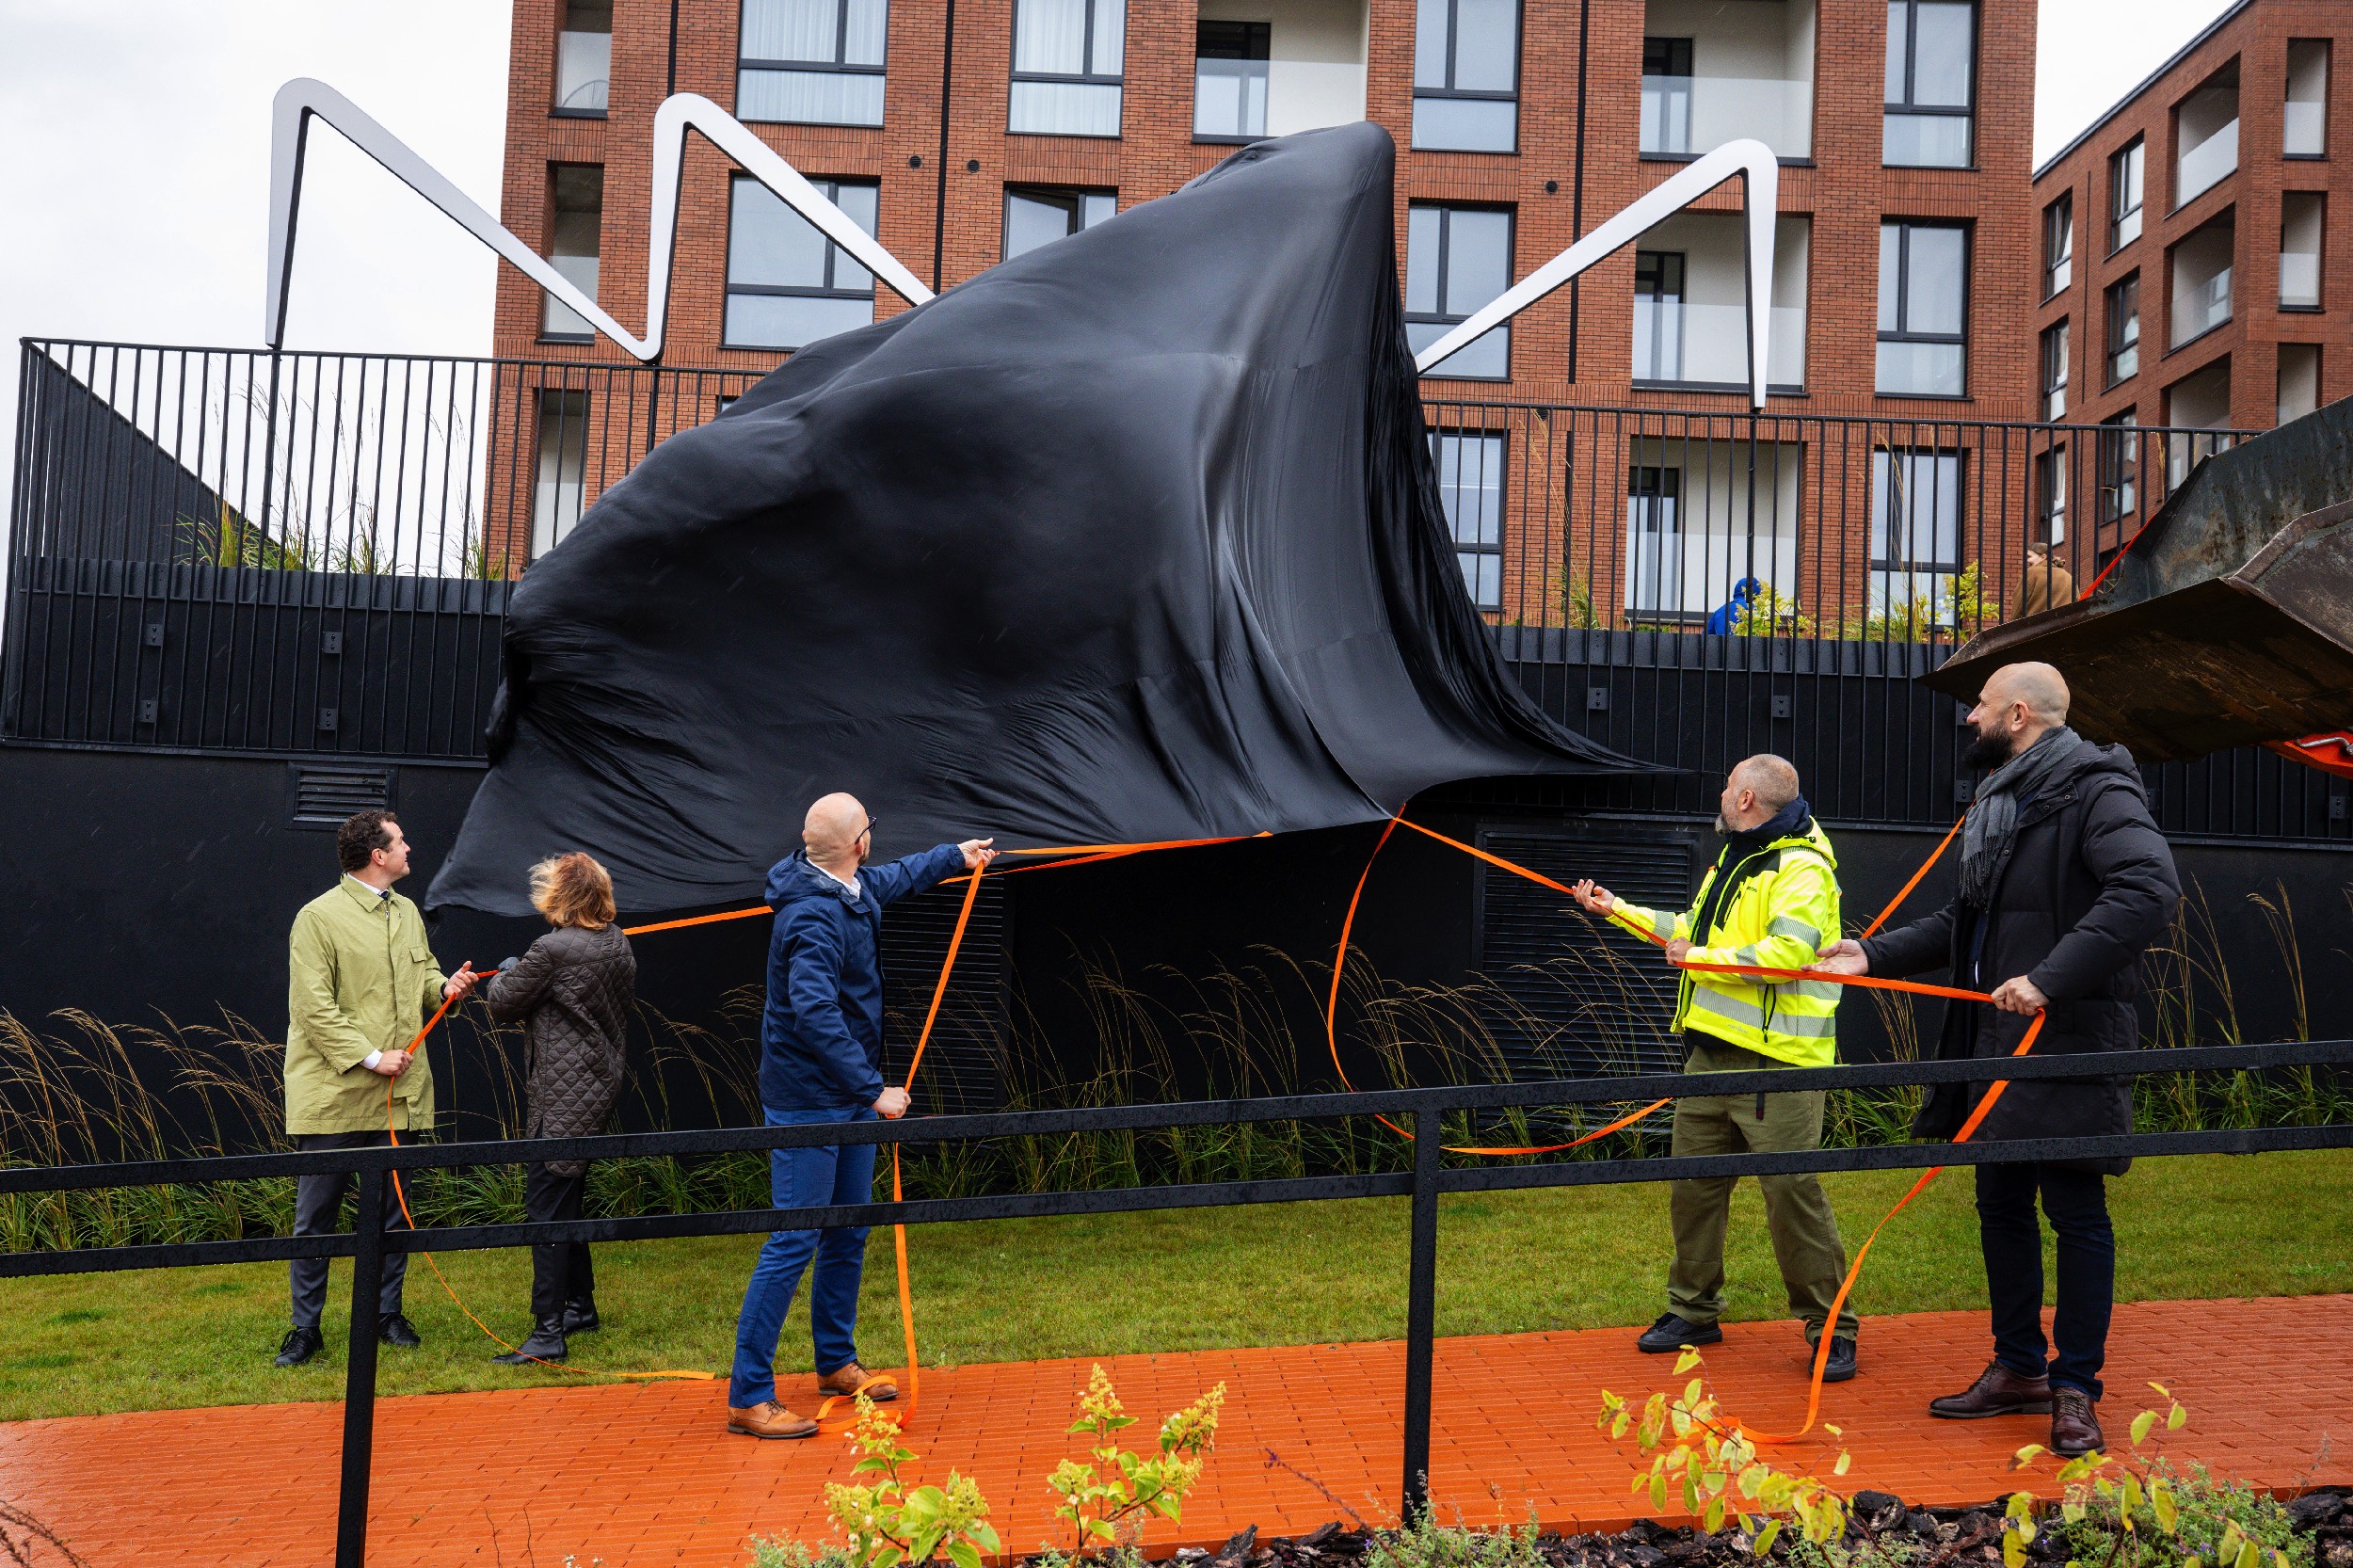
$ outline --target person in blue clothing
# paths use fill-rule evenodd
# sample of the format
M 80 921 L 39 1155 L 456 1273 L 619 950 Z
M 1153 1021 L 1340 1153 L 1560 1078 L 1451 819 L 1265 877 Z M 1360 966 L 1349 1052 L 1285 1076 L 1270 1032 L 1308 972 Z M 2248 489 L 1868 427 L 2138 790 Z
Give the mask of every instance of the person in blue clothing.
M 1743 578 L 1734 588 L 1730 600 L 1712 611 L 1706 619 L 1704 630 L 1708 634 L 1730 634 L 1736 623 L 1765 587 L 1761 581 L 1752 576 Z
M 855 797 L 838 792 L 818 800 L 808 811 L 803 849 L 770 869 L 765 896 L 776 913 L 770 948 L 759 1079 L 766 1124 L 783 1126 L 900 1117 L 909 1105 L 906 1090 L 886 1085 L 880 1071 L 884 993 L 877 944 L 883 907 L 925 890 L 959 870 L 983 869 L 994 856 L 991 839 L 947 844 L 887 864 L 869 865 L 874 821 Z M 813 1260 L 811 1319 L 820 1394 L 865 1392 L 877 1401 L 897 1398 L 896 1385 L 872 1377 L 858 1363 L 854 1331 L 868 1230 L 861 1227 L 773 1232 L 761 1248 L 741 1312 L 729 1392 L 728 1432 L 761 1438 L 807 1438 L 818 1428 L 776 1400 L 773 1367 L 781 1329 L 801 1276 Z M 871 1202 L 874 1144 L 784 1148 L 772 1152 L 772 1202 L 780 1208 Z

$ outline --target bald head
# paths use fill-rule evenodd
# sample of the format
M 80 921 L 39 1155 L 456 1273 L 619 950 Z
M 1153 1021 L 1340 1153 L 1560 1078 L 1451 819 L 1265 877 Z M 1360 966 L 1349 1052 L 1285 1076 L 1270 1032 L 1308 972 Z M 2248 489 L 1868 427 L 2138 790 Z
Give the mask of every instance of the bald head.
M 2063 676 L 2052 665 L 2037 661 L 2004 665 L 1987 680 L 1968 720 L 1978 735 L 1964 760 L 1971 767 L 1993 767 L 2026 750 L 2045 734 L 2067 724 L 2071 695 Z
M 1742 760 L 1731 770 L 1720 806 L 1720 828 L 1739 831 L 1759 827 L 1801 795 L 1800 777 L 1792 763 L 1774 754 L 1757 754 Z
M 872 846 L 865 835 L 871 818 L 859 800 L 845 792 L 834 792 L 820 798 L 808 808 L 802 837 L 810 859 L 840 874 L 856 869 Z

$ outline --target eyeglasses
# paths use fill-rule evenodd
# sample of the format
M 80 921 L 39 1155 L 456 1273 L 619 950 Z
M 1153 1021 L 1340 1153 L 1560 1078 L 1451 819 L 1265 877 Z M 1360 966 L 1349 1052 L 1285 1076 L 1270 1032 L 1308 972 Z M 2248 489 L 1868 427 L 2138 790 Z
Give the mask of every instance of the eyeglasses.
M 870 838 L 878 824 L 878 820 L 870 815 L 867 824 L 858 838 Z

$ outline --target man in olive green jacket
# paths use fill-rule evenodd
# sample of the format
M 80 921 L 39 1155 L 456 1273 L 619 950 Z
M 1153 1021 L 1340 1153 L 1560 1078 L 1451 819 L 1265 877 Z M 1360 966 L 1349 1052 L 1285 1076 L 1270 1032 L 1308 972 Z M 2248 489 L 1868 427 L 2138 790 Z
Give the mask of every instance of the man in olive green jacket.
M 409 871 L 409 849 L 392 813 L 370 809 L 347 819 L 337 832 L 342 874 L 336 887 L 306 904 L 294 920 L 289 952 L 289 1021 L 284 1076 L 287 1129 L 299 1151 L 386 1144 L 391 1130 L 428 1131 L 434 1115 L 433 1080 L 425 1055 L 408 1049 L 424 1019 L 445 1000 L 462 1000 L 476 983 L 470 965 L 446 979 L 437 968 L 419 909 L 391 888 Z M 275 1359 L 280 1367 L 298 1366 L 318 1352 L 328 1269 L 326 1258 L 302 1258 L 290 1265 L 293 1325 Z M 333 1174 L 298 1177 L 295 1235 L 325 1234 L 337 1229 L 349 1176 Z M 383 1259 L 378 1334 L 389 1344 L 412 1348 L 421 1341 L 401 1309 L 407 1254 L 394 1251 Z M 385 1206 L 388 1227 L 406 1224 L 388 1182 Z

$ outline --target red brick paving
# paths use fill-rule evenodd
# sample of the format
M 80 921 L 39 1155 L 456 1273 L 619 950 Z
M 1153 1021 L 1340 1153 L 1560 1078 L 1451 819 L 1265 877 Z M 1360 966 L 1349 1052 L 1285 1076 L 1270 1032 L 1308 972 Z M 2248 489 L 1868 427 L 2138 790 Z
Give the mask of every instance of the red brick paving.
M 850 1455 L 838 1439 L 762 1444 L 723 1432 L 723 1384 L 669 1384 L 404 1397 L 379 1404 L 370 1562 L 381 1565 L 625 1563 L 741 1564 L 749 1533 L 823 1541 L 822 1482 L 845 1477 Z M 322 1563 L 331 1557 L 341 1405 L 309 1402 L 0 1424 L 0 1496 L 49 1522 L 98 1568 Z M 1160 1416 L 1222 1379 L 1230 1389 L 1220 1443 L 1181 1527 L 1159 1525 L 1146 1547 L 1212 1543 L 1247 1522 L 1273 1534 L 1307 1529 L 1338 1512 L 1302 1480 L 1265 1463 L 1270 1448 L 1377 1521 L 1397 1504 L 1402 1347 L 1380 1342 L 1111 1357 L 1106 1363 L 1145 1441 Z M 2353 1456 L 2353 1296 L 2128 1304 L 2118 1309 L 2105 1411 L 2117 1442 L 2153 1378 L 2169 1382 L 2192 1414 L 2168 1451 L 2274 1487 L 2304 1480 L 2325 1438 Z M 1642 1394 L 1670 1382 L 1671 1363 L 1633 1352 L 1630 1330 L 1472 1336 L 1438 1342 L 1432 1481 L 1446 1516 L 1595 1528 L 1627 1517 L 1631 1467 L 1592 1430 L 1600 1387 Z M 2005 1466 L 2015 1448 L 2046 1435 L 2035 1417 L 1950 1424 L 1925 1417 L 1927 1399 L 1967 1383 L 1988 1353 L 1982 1315 L 1937 1312 L 1867 1320 L 1861 1377 L 1825 1398 L 1855 1457 L 1846 1485 L 1890 1489 L 1919 1504 L 1976 1503 L 2015 1487 Z M 978 1366 L 928 1373 L 906 1432 L 923 1480 L 958 1468 L 980 1479 L 1008 1547 L 1028 1549 L 1049 1533 L 1044 1475 L 1076 1443 L 1064 1437 L 1088 1361 Z M 1757 1426 L 1792 1427 L 1803 1406 L 1802 1343 L 1789 1323 L 1733 1324 L 1707 1364 L 1725 1403 Z

